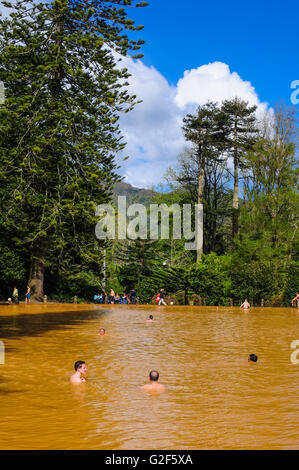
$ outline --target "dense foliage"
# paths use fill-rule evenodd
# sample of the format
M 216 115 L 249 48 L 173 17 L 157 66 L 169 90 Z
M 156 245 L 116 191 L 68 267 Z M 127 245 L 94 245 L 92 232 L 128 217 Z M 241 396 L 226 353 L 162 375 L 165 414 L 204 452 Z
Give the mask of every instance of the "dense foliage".
M 44 294 L 88 296 L 93 289 L 100 287 L 102 245 L 93 235 L 96 222 L 95 211 L 97 205 L 109 201 L 114 184 L 118 179 L 115 156 L 124 146 L 117 123 L 120 113 L 130 111 L 136 102 L 135 96 L 130 96 L 125 88 L 128 72 L 117 65 L 113 48 L 119 55 L 138 50 L 143 42 L 131 39 L 126 32 L 141 30 L 125 13 L 128 6 L 145 6 L 146 2 L 137 3 L 133 0 L 54 0 L 50 2 L 19 1 L 3 3 L 12 13 L 0 21 L 0 81 L 4 82 L 5 100 L 0 106 L 0 234 L 1 244 L 0 257 L 1 293 L 5 298 L 15 283 L 24 288 L 29 281 L 35 298 L 41 300 Z M 44 292 L 44 276 L 47 280 L 47 287 Z
M 91 300 L 96 291 L 113 289 L 120 294 L 136 288 L 140 302 L 150 302 L 154 294 L 163 287 L 172 302 L 229 305 L 231 301 L 237 306 L 245 297 L 253 304 L 259 305 L 263 299 L 266 305 L 287 305 L 298 289 L 299 278 L 298 237 L 298 171 L 296 153 L 296 120 L 294 111 L 279 106 L 262 120 L 257 118 L 257 108 L 237 98 L 219 103 L 209 102 L 199 107 L 196 113 L 185 115 L 182 128 L 186 141 L 186 150 L 178 159 L 176 166 L 168 169 L 166 176 L 169 192 L 139 191 L 124 184 L 116 184 L 119 180 L 115 155 L 125 147 L 118 125 L 119 114 L 132 109 L 138 99 L 127 92 L 128 71 L 120 67 L 115 54 L 125 55 L 139 50 L 143 40 L 133 40 L 135 32 L 142 28 L 127 17 L 127 7 L 143 7 L 147 3 L 130 0 L 84 0 L 22 1 L 18 0 L 13 3 L 3 2 L 11 11 L 11 15 L 0 20 L 0 82 L 4 83 L 5 99 L 0 104 L 0 294 L 3 299 L 11 296 L 14 284 L 19 288 L 21 300 L 27 284 L 31 286 L 35 298 L 41 300 L 45 293 L 50 299 L 66 301 L 76 295 L 80 299 Z M 96 205 L 113 201 L 113 190 L 115 186 L 129 195 L 129 203 L 141 202 L 171 205 L 203 204 L 204 212 L 203 227 L 203 244 L 195 251 L 185 251 L 185 240 L 173 237 L 155 240 L 134 239 L 105 242 L 95 237 Z M 170 215 L 170 228 L 174 219 Z
M 145 259 L 149 271 L 144 275 L 134 267 L 133 256 L 128 254 L 123 261 L 114 259 L 123 285 L 127 285 L 123 273 L 137 289 L 141 301 L 149 302 L 153 294 L 163 287 L 169 295 L 169 301 L 184 303 L 200 301 L 209 305 L 240 305 L 242 299 L 246 298 L 255 305 L 288 305 L 298 289 L 298 171 L 296 153 L 296 121 L 294 111 L 280 106 L 261 121 L 256 118 L 255 109 L 244 102 L 234 99 L 219 106 L 212 103 L 200 106 L 196 115 L 188 115 L 184 120 L 185 137 L 194 144 L 179 156 L 177 167 L 169 169 L 166 176 L 171 191 L 154 195 L 152 202 L 171 205 L 202 202 L 204 209 L 203 233 L 204 237 L 203 253 L 197 261 L 195 251 L 185 251 L 183 240 L 160 240 L 154 243 L 155 255 Z M 139 251 L 138 244 L 130 241 L 130 252 Z M 232 122 L 236 122 L 236 133 L 232 133 Z M 235 193 L 236 186 L 238 195 L 237 205 Z

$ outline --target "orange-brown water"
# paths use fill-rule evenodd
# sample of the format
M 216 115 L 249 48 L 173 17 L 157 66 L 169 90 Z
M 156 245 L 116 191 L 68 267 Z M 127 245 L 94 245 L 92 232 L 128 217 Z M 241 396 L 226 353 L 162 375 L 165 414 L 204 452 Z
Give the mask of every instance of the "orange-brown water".
M 299 366 L 291 363 L 291 342 L 299 338 L 299 309 L 255 309 L 245 312 L 237 308 L 187 307 L 105 307 L 62 305 L 0 306 L 0 338 L 5 344 L 5 364 L 0 366 L 0 449 L 284 449 L 299 449 Z M 152 394 L 139 388 L 146 383 L 149 369 L 159 369 L 161 382 L 168 386 L 163 394 Z M 73 363 L 79 359 L 85 360 L 88 367 L 87 384 L 74 385 L 69 383 L 69 377 L 73 372 Z M 256 353 L 259 358 L 258 364 L 248 364 L 247 359 L 249 353 Z M 102 337 L 96 336 L 100 327 L 104 327 L 109 335 Z M 149 313 L 154 315 L 154 323 L 146 322 Z

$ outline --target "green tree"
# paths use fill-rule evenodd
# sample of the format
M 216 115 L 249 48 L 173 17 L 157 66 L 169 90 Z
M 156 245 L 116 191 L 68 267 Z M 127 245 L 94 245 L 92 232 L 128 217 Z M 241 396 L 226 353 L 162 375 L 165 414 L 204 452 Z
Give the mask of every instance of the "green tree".
M 144 240 L 138 239 L 136 240 L 130 240 L 123 243 L 117 243 L 115 249 L 115 254 L 114 258 L 118 265 L 118 279 L 120 283 L 124 288 L 125 292 L 129 292 L 134 288 L 138 290 L 138 285 L 144 277 L 146 279 L 150 277 L 153 271 L 155 262 L 158 260 L 154 249 L 155 242 L 150 240 Z
M 228 305 L 231 294 L 231 280 L 230 276 L 231 260 L 231 255 L 218 256 L 214 253 L 210 253 L 209 255 L 203 255 L 200 261 L 192 266 L 189 276 L 190 287 L 194 293 L 204 298 L 208 304 L 213 305 L 217 304 L 222 305 Z
M 222 162 L 223 158 L 222 154 L 225 126 L 225 115 L 220 111 L 215 103 L 209 102 L 202 106 L 199 106 L 196 114 L 192 115 L 188 114 L 183 120 L 183 130 L 186 140 L 191 142 L 193 146 L 191 157 L 196 165 L 197 185 L 197 202 L 199 205 L 204 203 L 204 192 L 206 172 L 206 168 L 213 161 Z M 180 182 L 189 183 L 192 176 L 185 171 L 180 178 Z M 203 227 L 198 219 L 197 231 L 199 239 L 203 239 Z M 199 260 L 203 251 L 203 246 L 200 246 L 197 251 L 197 260 Z
M 298 225 L 299 201 L 297 189 L 298 179 L 298 171 L 295 147 L 295 133 L 296 129 L 294 111 L 285 110 L 279 107 L 275 113 L 272 124 L 272 131 L 269 136 L 258 141 L 251 151 L 247 153 L 245 162 L 249 169 L 244 188 L 244 202 L 240 217 L 240 242 L 236 251 L 237 258 L 245 260 L 249 268 L 244 264 L 242 271 L 244 280 L 249 269 L 248 277 L 256 280 L 256 295 L 260 298 L 267 298 L 271 301 L 271 296 L 282 304 L 292 264 L 298 260 Z M 236 259 L 236 263 L 240 266 L 240 262 Z
M 251 106 L 246 102 L 238 98 L 235 98 L 231 100 L 225 100 L 222 104 L 222 111 L 226 117 L 226 129 L 225 133 L 226 145 L 226 149 L 228 153 L 233 159 L 234 172 L 233 176 L 234 180 L 232 211 L 232 234 L 233 238 L 237 235 L 239 230 L 238 226 L 239 210 L 239 169 L 244 167 L 244 156 L 247 151 L 251 149 L 257 138 L 258 130 L 256 124 L 255 112 L 257 108 L 256 106 Z
M 0 107 L 0 209 L 5 215 L 1 229 L 12 234 L 18 246 L 22 246 L 30 256 L 29 280 L 36 299 L 42 299 L 45 268 L 50 268 L 72 277 L 83 268 L 100 271 L 100 245 L 93 235 L 96 222 L 95 209 L 98 204 L 108 202 L 111 194 L 113 183 L 118 180 L 115 154 L 125 147 L 117 123 L 120 113 L 130 111 L 136 102 L 135 96 L 130 96 L 124 86 L 129 76 L 127 70 L 117 66 L 112 49 L 123 55 L 138 50 L 143 42 L 131 40 L 125 32 L 140 30 L 126 14 L 126 6 L 145 6 L 146 2 L 136 3 L 132 0 L 56 0 L 48 3 L 18 0 L 12 5 L 8 2 L 3 3 L 12 9 L 11 16 L 0 20 L 0 78 L 5 88 L 5 101 Z

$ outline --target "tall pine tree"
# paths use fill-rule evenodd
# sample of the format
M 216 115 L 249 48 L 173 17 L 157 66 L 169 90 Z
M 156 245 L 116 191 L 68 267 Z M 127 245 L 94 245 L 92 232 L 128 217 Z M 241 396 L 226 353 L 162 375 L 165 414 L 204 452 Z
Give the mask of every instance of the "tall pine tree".
M 133 0 L 55 0 L 49 3 L 17 0 L 12 6 L 8 1 L 3 3 L 13 11 L 10 16 L 0 20 L 0 78 L 5 88 L 5 101 L 0 107 L 0 207 L 3 217 L 1 230 L 10 233 L 16 245 L 22 245 L 30 259 L 29 281 L 36 299 L 42 299 L 45 267 L 56 266 L 58 271 L 74 270 L 79 272 L 81 267 L 99 263 L 99 245 L 94 236 L 96 205 L 109 201 L 112 185 L 117 179 L 115 156 L 124 146 L 117 123 L 120 113 L 129 111 L 136 104 L 135 96 L 130 96 L 124 86 L 129 76 L 127 70 L 117 66 L 113 49 L 118 53 L 125 55 L 131 50 L 138 50 L 143 42 L 131 40 L 125 32 L 140 30 L 126 14 L 126 6 L 145 6 L 146 2 L 137 3 Z
M 244 157 L 246 152 L 251 149 L 255 142 L 257 137 L 256 116 L 255 117 L 256 106 L 251 106 L 246 102 L 238 98 L 235 98 L 231 100 L 225 100 L 222 104 L 222 111 L 227 116 L 226 125 L 227 125 L 226 134 L 227 150 L 229 154 L 233 159 L 234 173 L 234 184 L 232 208 L 232 234 L 233 238 L 237 235 L 239 230 L 238 226 L 239 212 L 239 169 L 244 166 Z

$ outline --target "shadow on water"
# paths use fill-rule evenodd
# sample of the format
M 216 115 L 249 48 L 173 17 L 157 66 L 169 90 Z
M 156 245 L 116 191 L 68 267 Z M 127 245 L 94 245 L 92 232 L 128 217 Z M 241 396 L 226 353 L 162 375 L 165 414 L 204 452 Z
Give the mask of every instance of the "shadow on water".
M 13 380 L 9 380 L 5 379 L 5 381 L 0 375 L 0 396 L 3 395 L 8 395 L 16 393 L 23 393 L 26 391 L 24 390 L 17 389 L 13 390 L 9 390 L 4 387 L 10 382 Z
M 26 391 L 24 390 L 17 389 L 15 390 L 9 390 L 1 389 L 0 387 L 0 396 L 3 395 L 9 395 L 13 394 L 22 393 L 22 394 Z
M 14 338 L 15 339 L 21 338 L 26 336 L 31 337 L 37 336 L 52 330 L 61 330 L 66 329 L 73 325 L 83 324 L 85 321 L 96 319 L 101 314 L 108 313 L 108 310 L 97 310 L 93 311 L 78 311 L 32 314 L 23 314 L 11 316 L 0 316 L 0 339 Z

